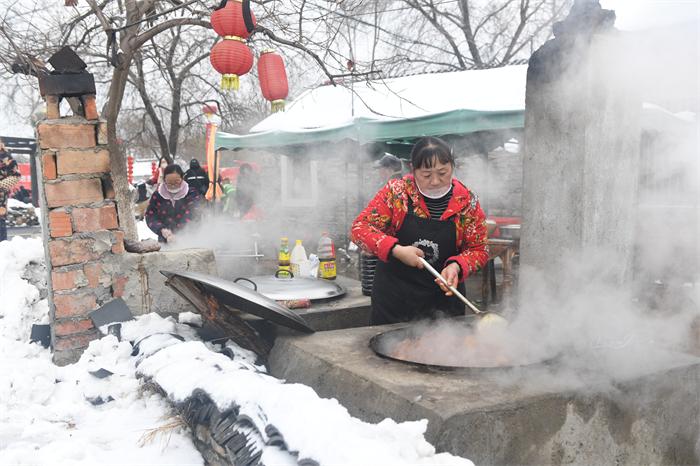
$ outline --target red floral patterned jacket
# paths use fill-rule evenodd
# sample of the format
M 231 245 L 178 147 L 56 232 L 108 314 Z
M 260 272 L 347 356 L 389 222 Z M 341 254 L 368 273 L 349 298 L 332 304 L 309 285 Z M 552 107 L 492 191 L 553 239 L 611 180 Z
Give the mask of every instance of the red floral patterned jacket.
M 418 190 L 412 175 L 407 175 L 401 179 L 390 180 L 375 196 L 355 220 L 351 229 L 351 239 L 365 250 L 376 255 L 383 261 L 388 261 L 388 255 L 393 245 L 398 241 L 395 235 L 402 225 L 407 213 L 409 195 L 412 199 L 416 216 L 429 219 L 428 210 L 423 197 Z M 477 271 L 485 265 L 489 257 L 487 246 L 487 230 L 484 214 L 476 196 L 457 180 L 453 180 L 453 194 L 446 210 L 439 220 L 451 219 L 456 225 L 457 248 L 460 253 L 447 259 L 445 263 L 456 261 L 461 269 L 460 280 L 464 280 L 468 275 Z

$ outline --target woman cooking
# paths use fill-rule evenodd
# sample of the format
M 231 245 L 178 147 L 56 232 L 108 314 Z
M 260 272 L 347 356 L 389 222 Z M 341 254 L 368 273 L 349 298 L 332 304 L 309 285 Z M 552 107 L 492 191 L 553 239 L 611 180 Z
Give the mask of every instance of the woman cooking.
M 352 240 L 363 248 L 379 257 L 372 290 L 372 324 L 376 325 L 432 317 L 439 311 L 452 315 L 464 314 L 464 307 L 441 282 L 425 271 L 418 257 L 422 257 L 441 273 L 448 283 L 464 293 L 464 279 L 485 265 L 488 258 L 485 216 L 475 195 L 453 176 L 455 161 L 450 147 L 440 138 L 428 137 L 419 140 L 412 149 L 411 158 L 412 172 L 400 179 L 391 180 L 379 191 L 353 223 L 351 233 Z
M 184 174 L 180 166 L 176 164 L 171 164 L 164 168 L 162 181 L 152 196 L 145 214 L 146 223 L 151 230 L 158 235 L 159 242 L 172 242 L 179 231 L 197 217 L 201 197 L 198 191 L 187 184 L 183 179 Z

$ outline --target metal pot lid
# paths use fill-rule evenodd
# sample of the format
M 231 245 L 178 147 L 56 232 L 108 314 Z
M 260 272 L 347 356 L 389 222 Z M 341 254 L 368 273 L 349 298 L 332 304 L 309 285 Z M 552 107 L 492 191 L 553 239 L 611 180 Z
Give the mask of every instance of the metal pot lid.
M 345 289 L 337 283 L 327 280 L 302 277 L 277 277 L 273 275 L 265 276 L 241 277 L 234 280 L 238 285 L 255 290 L 262 295 L 274 300 L 293 300 L 300 299 L 319 300 L 335 298 L 342 296 L 346 293 Z
M 301 316 L 291 311 L 286 307 L 246 286 L 243 286 L 219 277 L 192 272 L 182 272 L 160 271 L 167 279 L 165 284 L 172 288 L 181 296 L 186 299 L 202 312 L 198 305 L 205 296 L 193 296 L 194 290 L 211 295 L 219 303 L 262 318 L 283 326 L 306 333 L 314 332 Z

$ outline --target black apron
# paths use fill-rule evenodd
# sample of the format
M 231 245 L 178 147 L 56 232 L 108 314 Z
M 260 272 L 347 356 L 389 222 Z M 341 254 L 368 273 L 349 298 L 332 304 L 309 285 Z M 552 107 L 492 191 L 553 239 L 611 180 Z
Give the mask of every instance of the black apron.
M 436 317 L 437 312 L 442 312 L 448 315 L 464 315 L 464 304 L 453 296 L 447 297 L 435 282 L 435 278 L 426 270 L 407 266 L 390 254 L 388 262 L 377 261 L 372 291 L 372 325 L 377 325 L 408 321 L 416 319 Z M 424 250 L 426 260 L 440 273 L 447 258 L 457 254 L 456 241 L 456 226 L 453 221 L 423 218 L 415 215 L 412 200 L 409 195 L 408 210 L 405 220 L 396 234 L 399 245 L 405 246 L 412 245 Z M 464 282 L 457 286 L 458 291 L 464 294 Z

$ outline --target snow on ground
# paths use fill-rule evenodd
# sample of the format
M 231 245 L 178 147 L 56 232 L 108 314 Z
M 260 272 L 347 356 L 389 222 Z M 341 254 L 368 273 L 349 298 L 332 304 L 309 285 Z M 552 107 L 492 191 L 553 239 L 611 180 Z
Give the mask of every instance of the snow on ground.
M 263 412 L 269 422 L 279 429 L 290 449 L 299 451 L 299 458 L 312 458 L 324 465 L 408 464 L 473 466 L 470 461 L 447 454 L 437 454 L 424 437 L 427 420 L 397 423 L 389 419 L 374 425 L 354 418 L 334 399 L 322 399 L 309 387 L 299 384 L 287 384 L 264 373 L 263 368 L 255 366 L 251 355 L 234 345 L 234 360 L 212 350 L 212 344 L 200 342 L 191 326 L 152 313 L 122 324 L 122 342 L 111 334 L 91 343 L 78 363 L 64 367 L 53 365 L 50 351 L 28 341 L 32 323 L 48 323 L 48 307 L 35 286 L 21 278 L 26 265 L 43 260 L 42 242 L 38 239 L 15 238 L 0 244 L 0 333 L 0 446 L 0 465 L 93 465 L 97 464 L 202 465 L 204 460 L 193 445 L 189 432 L 173 414 L 167 401 L 159 395 L 141 389 L 140 374 L 149 377 L 160 385 L 173 401 L 183 401 L 196 388 L 205 389 L 220 408 L 234 403 L 254 420 Z M 264 447 L 262 461 L 269 465 L 294 464 L 292 456 L 276 447 Z M 101 379 L 89 373 L 103 368 L 114 374 Z M 129 341 L 139 341 L 139 356 L 131 356 L 132 345 Z M 182 322 L 197 322 L 197 315 L 183 315 Z M 181 335 L 185 341 L 170 337 L 169 332 Z
M 29 261 L 43 261 L 42 240 L 18 238 L 0 243 L 0 369 L 0 380 L 0 465 L 56 465 L 177 464 L 200 465 L 204 462 L 194 447 L 187 430 L 181 427 L 165 431 L 164 435 L 156 435 L 150 443 L 147 436 L 153 429 L 163 426 L 171 415 L 167 403 L 158 395 L 140 391 L 129 342 L 119 343 L 112 337 L 93 342 L 79 363 L 64 367 L 55 366 L 51 361 L 51 353 L 37 344 L 28 343 L 32 323 L 48 323 L 48 309 L 46 300 L 39 300 L 39 290 L 20 277 Z M 115 374 L 105 379 L 99 379 L 87 372 L 101 367 L 107 368 Z M 94 406 L 87 400 L 111 397 L 115 400 L 98 406 Z

